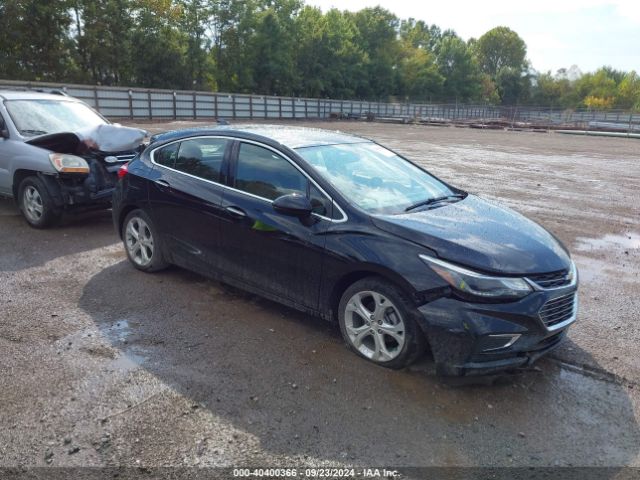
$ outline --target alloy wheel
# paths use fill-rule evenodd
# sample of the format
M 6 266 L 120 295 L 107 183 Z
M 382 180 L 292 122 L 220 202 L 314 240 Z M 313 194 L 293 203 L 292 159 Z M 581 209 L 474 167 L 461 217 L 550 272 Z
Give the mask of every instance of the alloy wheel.
M 44 211 L 44 206 L 42 198 L 38 189 L 31 185 L 29 185 L 24 189 L 23 198 L 23 203 L 25 214 L 31 222 L 38 222 L 42 218 Z
M 154 242 L 152 233 L 148 224 L 142 219 L 136 216 L 131 218 L 126 226 L 125 237 L 126 247 L 130 257 L 137 265 L 144 267 L 148 266 L 152 261 L 154 250 Z
M 349 340 L 354 348 L 364 356 L 376 362 L 387 362 L 394 359 L 401 353 L 405 343 L 405 323 L 398 309 L 386 296 L 374 291 L 363 291 L 355 294 L 350 298 L 346 306 L 345 317 L 345 327 Z

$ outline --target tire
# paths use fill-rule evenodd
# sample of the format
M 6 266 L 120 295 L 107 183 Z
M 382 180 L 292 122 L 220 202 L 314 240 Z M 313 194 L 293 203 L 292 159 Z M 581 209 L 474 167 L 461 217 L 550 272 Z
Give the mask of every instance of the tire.
M 25 219 L 29 225 L 35 228 L 41 229 L 49 227 L 55 224 L 60 220 L 62 213 L 55 205 L 43 181 L 36 176 L 29 176 L 21 181 L 18 191 L 18 205 Z
M 138 209 L 129 213 L 123 222 L 122 231 L 123 244 L 129 260 L 135 268 L 147 272 L 155 272 L 167 268 L 169 265 L 163 257 L 161 240 L 150 217 L 142 210 Z
M 408 296 L 396 286 L 380 277 L 367 277 L 352 284 L 341 297 L 338 314 L 340 329 L 348 348 L 360 356 L 381 366 L 394 369 L 404 368 L 419 358 L 425 352 L 426 340 L 416 320 L 419 313 Z

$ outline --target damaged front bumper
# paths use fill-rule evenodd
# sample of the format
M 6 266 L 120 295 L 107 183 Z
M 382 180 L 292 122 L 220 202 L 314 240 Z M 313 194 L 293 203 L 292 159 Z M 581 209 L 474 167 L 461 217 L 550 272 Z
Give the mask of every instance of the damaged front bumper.
M 90 168 L 89 174 L 40 174 L 56 207 L 61 209 L 78 208 L 108 208 L 111 203 L 112 194 L 117 182 L 117 172 L 122 165 L 133 158 L 136 154 L 125 154 L 113 157 L 113 161 L 109 164 L 101 155 L 83 155 Z
M 421 326 L 428 336 L 438 373 L 445 376 L 462 376 L 492 374 L 529 366 L 539 358 L 558 346 L 566 336 L 568 327 L 575 321 L 577 313 L 577 290 L 575 286 L 545 291 L 537 291 L 518 301 L 506 303 L 473 303 L 454 298 L 440 298 L 419 307 Z

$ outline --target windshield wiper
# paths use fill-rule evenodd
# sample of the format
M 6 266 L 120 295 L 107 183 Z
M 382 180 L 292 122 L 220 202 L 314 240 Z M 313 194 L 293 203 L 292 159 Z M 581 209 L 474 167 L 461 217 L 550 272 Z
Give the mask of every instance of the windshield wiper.
M 432 198 L 420 201 L 405 208 L 405 212 L 410 211 L 422 206 L 432 205 L 433 204 L 448 200 L 457 199 L 461 199 L 465 196 L 461 194 L 453 194 L 439 197 Z
M 46 131 L 31 129 L 24 129 L 19 131 L 21 132 L 19 133 L 24 134 L 40 135 L 48 133 Z

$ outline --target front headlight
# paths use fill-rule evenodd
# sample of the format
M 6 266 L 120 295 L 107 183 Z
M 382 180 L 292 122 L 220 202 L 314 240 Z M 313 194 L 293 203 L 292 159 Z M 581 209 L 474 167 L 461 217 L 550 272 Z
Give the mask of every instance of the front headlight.
M 49 155 L 51 163 L 56 170 L 61 173 L 81 173 L 88 174 L 90 170 L 88 163 L 83 158 L 69 154 L 53 153 Z
M 528 283 L 522 278 L 499 277 L 486 275 L 475 272 L 426 255 L 419 255 L 419 257 L 433 269 L 437 274 L 458 291 L 464 294 L 483 298 L 487 300 L 496 299 L 515 299 L 523 297 L 530 293 L 532 290 Z

